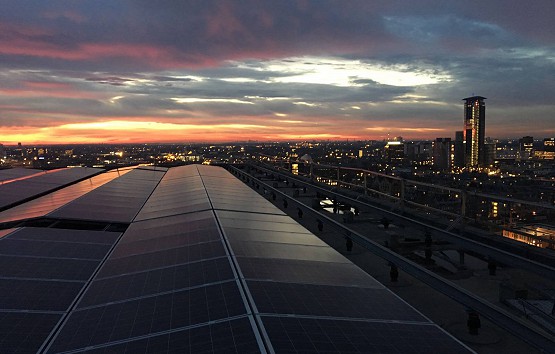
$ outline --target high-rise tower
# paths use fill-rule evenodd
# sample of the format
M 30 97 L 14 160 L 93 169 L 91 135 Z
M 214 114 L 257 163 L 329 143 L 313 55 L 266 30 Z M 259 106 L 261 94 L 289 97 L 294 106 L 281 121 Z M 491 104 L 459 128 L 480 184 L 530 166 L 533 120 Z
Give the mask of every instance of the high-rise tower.
M 468 167 L 477 167 L 485 164 L 485 152 L 484 148 L 485 140 L 485 97 L 477 96 L 471 96 L 473 97 L 464 98 L 464 128 L 465 158 L 465 165 Z

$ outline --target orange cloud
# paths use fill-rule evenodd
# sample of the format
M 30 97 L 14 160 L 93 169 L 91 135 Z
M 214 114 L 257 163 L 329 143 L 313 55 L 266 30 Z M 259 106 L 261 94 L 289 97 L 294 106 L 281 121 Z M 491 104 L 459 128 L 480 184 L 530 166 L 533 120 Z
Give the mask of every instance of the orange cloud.
M 101 143 L 110 142 L 131 143 L 154 142 L 214 142 L 252 140 L 278 140 L 325 139 L 337 140 L 352 139 L 359 139 L 364 137 L 348 132 L 327 133 L 327 127 L 307 126 L 291 128 L 290 123 L 282 123 L 260 119 L 258 124 L 228 123 L 178 123 L 155 121 L 140 121 L 131 118 L 127 120 L 113 120 L 73 123 L 41 128 L 31 127 L 0 127 L 0 132 L 6 145 L 21 142 L 28 144 L 40 143 L 45 144 L 76 143 Z

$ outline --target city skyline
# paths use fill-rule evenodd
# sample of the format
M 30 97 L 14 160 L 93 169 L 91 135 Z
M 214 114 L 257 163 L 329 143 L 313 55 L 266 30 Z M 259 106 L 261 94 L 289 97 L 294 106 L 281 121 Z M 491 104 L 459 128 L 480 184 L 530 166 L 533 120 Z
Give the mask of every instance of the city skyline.
M 316 140 L 381 140 L 400 135 L 413 140 L 455 136 L 463 127 L 462 97 L 481 95 L 488 97 L 486 136 L 503 139 L 530 136 L 539 139 L 555 135 L 554 107 L 555 83 L 550 79 L 555 73 L 555 3 L 541 0 L 528 5 L 517 1 L 466 2 L 446 1 L 348 1 L 282 1 L 278 2 L 234 1 L 166 1 L 153 3 L 142 1 L 58 1 L 52 2 L 7 0 L 0 11 L 0 144 L 139 143 Z

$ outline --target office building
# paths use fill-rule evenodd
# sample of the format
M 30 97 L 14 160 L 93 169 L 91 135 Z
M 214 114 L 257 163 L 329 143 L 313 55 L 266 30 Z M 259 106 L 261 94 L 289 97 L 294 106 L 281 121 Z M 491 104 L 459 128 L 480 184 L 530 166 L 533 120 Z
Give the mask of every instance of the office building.
M 465 101 L 464 106 L 464 127 L 465 159 L 465 163 L 466 167 L 477 167 L 485 165 L 485 152 L 484 148 L 485 140 L 485 97 L 479 96 L 473 96 L 462 99 Z

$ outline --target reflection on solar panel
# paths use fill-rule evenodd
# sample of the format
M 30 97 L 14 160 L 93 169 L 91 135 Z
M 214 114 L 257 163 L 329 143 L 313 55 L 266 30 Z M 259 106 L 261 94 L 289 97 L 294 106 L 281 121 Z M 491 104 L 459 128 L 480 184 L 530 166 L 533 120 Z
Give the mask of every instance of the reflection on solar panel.
M 88 193 L 48 215 L 51 217 L 67 219 L 92 220 L 115 222 L 130 222 L 138 213 L 164 174 L 164 171 L 146 170 L 136 169 L 128 173 L 103 185 Z
M 130 169 L 124 170 L 114 170 L 94 176 L 88 179 L 54 192 L 1 212 L 0 213 L 0 223 L 33 218 L 44 216 L 49 213 L 75 199 L 99 187 L 106 183 L 127 173 Z
M 101 173 L 104 170 L 93 168 L 82 168 L 72 168 L 50 171 L 36 175 L 26 179 L 22 179 L 9 183 L 0 184 L 0 210 L 25 201 L 30 198 L 36 197 L 70 184 L 85 178 Z
M 30 178 L 46 173 L 46 171 L 38 170 L 34 169 L 18 168 L 13 168 L 9 169 L 0 169 L 0 184 L 9 183 L 19 180 Z
M 4 237 L 5 236 L 6 236 L 17 229 L 15 229 L 11 228 L 13 229 L 8 229 L 0 230 L 0 238 Z
M 106 353 L 238 353 L 293 352 L 297 353 L 388 352 L 470 352 L 467 348 L 448 335 L 380 284 L 222 168 L 192 165 L 167 170 L 151 167 L 140 167 L 99 187 L 49 214 L 48 218 L 63 218 L 60 224 L 71 222 L 73 230 L 42 227 L 11 229 L 0 241 L 0 347 L 9 351 L 53 353 L 74 352 Z M 124 234 L 77 229 L 89 227 L 86 222 L 132 222 Z

